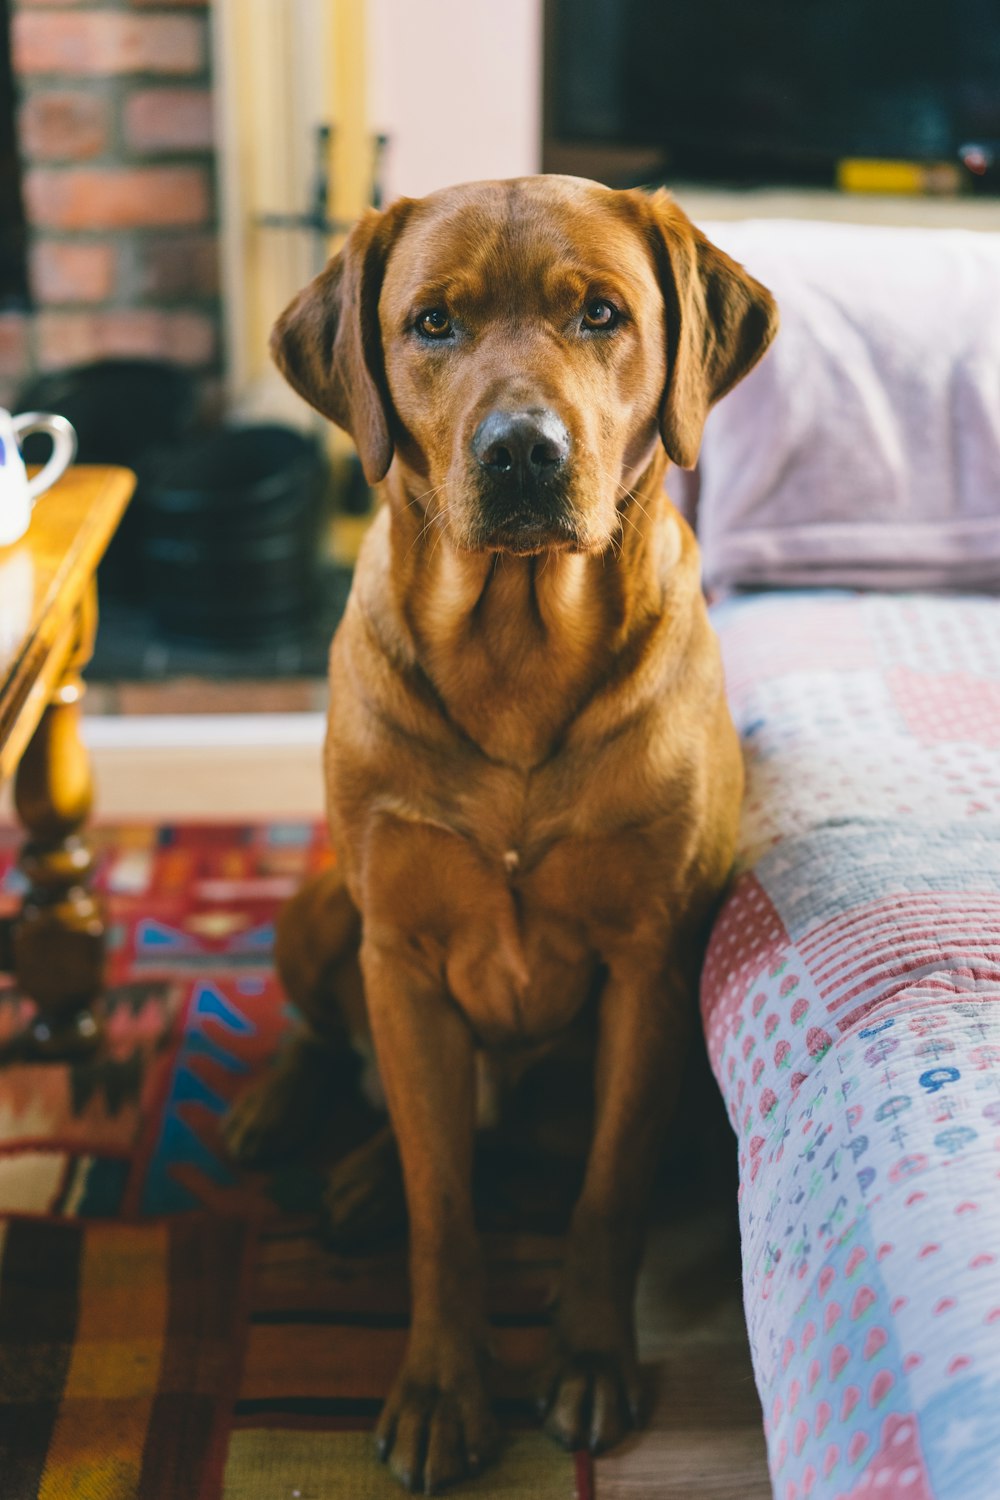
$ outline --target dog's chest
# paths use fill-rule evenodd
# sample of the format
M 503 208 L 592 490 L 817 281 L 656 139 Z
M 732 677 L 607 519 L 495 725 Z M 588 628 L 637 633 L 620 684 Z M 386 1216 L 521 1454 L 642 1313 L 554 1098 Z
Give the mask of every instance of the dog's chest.
M 597 960 L 582 929 L 536 909 L 526 908 L 508 893 L 496 901 L 494 922 L 480 928 L 464 926 L 453 933 L 446 957 L 446 974 L 450 994 L 465 1012 L 479 1040 L 488 1047 L 543 1041 L 570 1025 L 593 990 L 598 970 Z
M 603 756 L 565 754 L 537 772 L 525 773 L 470 757 L 436 768 L 434 776 L 398 775 L 393 793 L 384 792 L 356 847 L 365 851 L 357 895 L 368 930 L 390 930 L 402 947 L 424 953 L 432 972 L 444 972 L 449 992 L 484 1043 L 499 1044 L 541 1040 L 570 1025 L 622 949 L 669 946 L 674 902 L 685 881 L 692 848 L 691 780 L 662 771 L 645 738 L 636 744 L 623 734 Z
M 450 990 L 486 1044 L 543 1040 L 570 1025 L 601 984 L 602 978 L 618 954 L 638 941 L 653 948 L 670 940 L 670 877 L 662 846 L 645 830 L 557 839 L 541 855 L 530 846 L 505 850 L 496 865 L 480 920 L 458 922 L 451 932 L 446 968 Z
M 399 873 L 398 882 L 386 883 L 390 860 L 379 856 L 378 921 L 388 919 L 443 967 L 448 989 L 484 1045 L 499 1046 L 542 1041 L 569 1026 L 596 990 L 610 947 L 634 930 L 638 913 L 649 905 L 641 887 L 658 888 L 648 869 L 644 834 L 584 835 L 558 830 L 551 819 L 544 827 L 519 819 L 514 798 L 496 806 L 488 840 L 457 831 L 441 823 L 393 819 L 384 829 L 384 850 L 392 843 L 392 865 Z

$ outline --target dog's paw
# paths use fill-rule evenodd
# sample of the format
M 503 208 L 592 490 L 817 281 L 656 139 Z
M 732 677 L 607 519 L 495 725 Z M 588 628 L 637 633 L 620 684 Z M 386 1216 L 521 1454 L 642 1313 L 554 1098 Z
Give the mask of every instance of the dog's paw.
M 545 1418 L 545 1431 L 568 1450 L 588 1449 L 596 1455 L 617 1444 L 633 1428 L 642 1425 L 642 1386 L 638 1366 L 631 1356 L 588 1351 L 563 1351 L 553 1357 L 539 1381 L 538 1413 Z
M 269 1071 L 239 1096 L 222 1121 L 221 1132 L 224 1146 L 233 1160 L 245 1167 L 265 1167 L 314 1145 L 318 1134 L 326 1129 L 349 1074 L 344 1069 L 353 1065 L 345 1050 L 300 1033 L 292 1038 Z
M 266 1077 L 240 1095 L 222 1120 L 221 1133 L 225 1149 L 234 1161 L 245 1167 L 263 1167 L 288 1156 L 307 1142 L 316 1126 L 316 1110 L 279 1073 Z
M 238 1097 L 223 1118 L 220 1129 L 224 1147 L 231 1159 L 244 1166 L 255 1166 L 272 1154 L 275 1136 L 280 1130 L 280 1117 L 273 1104 L 268 1079 L 250 1088 Z
M 367 1143 L 338 1162 L 330 1171 L 323 1200 L 326 1237 L 331 1248 L 347 1252 L 358 1250 L 397 1234 L 404 1229 L 406 1222 L 406 1202 L 401 1169 L 395 1140 L 390 1129 L 382 1129 Z
M 396 1479 L 408 1490 L 429 1495 L 478 1472 L 492 1460 L 498 1448 L 499 1436 L 482 1380 L 474 1367 L 460 1379 L 430 1380 L 405 1367 L 385 1405 L 376 1430 L 376 1451 Z

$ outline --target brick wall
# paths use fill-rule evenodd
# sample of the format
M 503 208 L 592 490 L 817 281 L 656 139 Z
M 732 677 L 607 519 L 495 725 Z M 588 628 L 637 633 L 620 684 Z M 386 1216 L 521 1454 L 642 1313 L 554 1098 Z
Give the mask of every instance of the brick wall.
M 18 95 L 18 131 L 29 242 L 32 312 L 0 314 L 0 404 L 31 374 L 107 355 L 167 357 L 201 372 L 207 395 L 215 394 L 219 355 L 219 318 L 208 0 L 11 0 L 13 64 Z

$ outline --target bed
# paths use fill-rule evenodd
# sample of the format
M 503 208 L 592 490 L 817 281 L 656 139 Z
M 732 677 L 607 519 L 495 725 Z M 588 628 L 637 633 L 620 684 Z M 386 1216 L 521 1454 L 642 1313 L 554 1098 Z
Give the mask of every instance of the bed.
M 671 489 L 697 525 L 734 715 L 745 750 L 747 789 L 735 878 L 714 929 L 703 970 L 701 1004 L 709 1056 L 738 1140 L 744 1302 L 777 1500 L 997 1500 L 1000 1475 L 1000 236 L 832 225 L 746 223 L 708 231 L 777 293 L 784 329 L 763 364 L 711 414 L 698 470 Z

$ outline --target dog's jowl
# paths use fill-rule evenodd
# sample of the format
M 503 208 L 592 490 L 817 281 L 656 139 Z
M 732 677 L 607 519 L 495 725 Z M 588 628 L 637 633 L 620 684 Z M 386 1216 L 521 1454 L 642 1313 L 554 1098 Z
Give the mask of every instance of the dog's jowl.
M 696 543 L 663 488 L 668 464 L 694 465 L 708 409 L 760 359 L 777 329 L 771 295 L 693 227 L 672 200 L 561 177 L 470 184 L 366 215 L 322 274 L 286 309 L 273 334 L 274 357 L 295 390 L 351 435 L 384 501 L 362 550 L 347 611 L 333 642 L 325 785 L 337 866 L 289 906 L 279 934 L 279 968 L 306 1026 L 279 1069 L 232 1112 L 227 1139 L 243 1160 L 297 1145 L 322 1111 L 332 1050 L 349 1045 L 372 1051 L 388 1110 L 387 1129 L 332 1173 L 327 1199 L 332 1229 L 344 1237 L 379 1226 L 404 1190 L 410 1229 L 412 1321 L 406 1358 L 377 1426 L 378 1451 L 404 1485 L 429 1492 L 486 1464 L 497 1442 L 488 1393 L 491 1355 L 469 1181 L 484 1059 L 498 1058 L 508 1073 L 588 1020 L 594 1038 L 595 1117 L 582 1189 L 573 1214 L 542 1394 L 548 1432 L 565 1445 L 605 1449 L 641 1418 L 633 1307 L 645 1201 L 695 1012 L 695 988 L 707 926 L 732 862 L 743 779 L 738 743 L 726 708 L 720 659 L 701 594 Z

